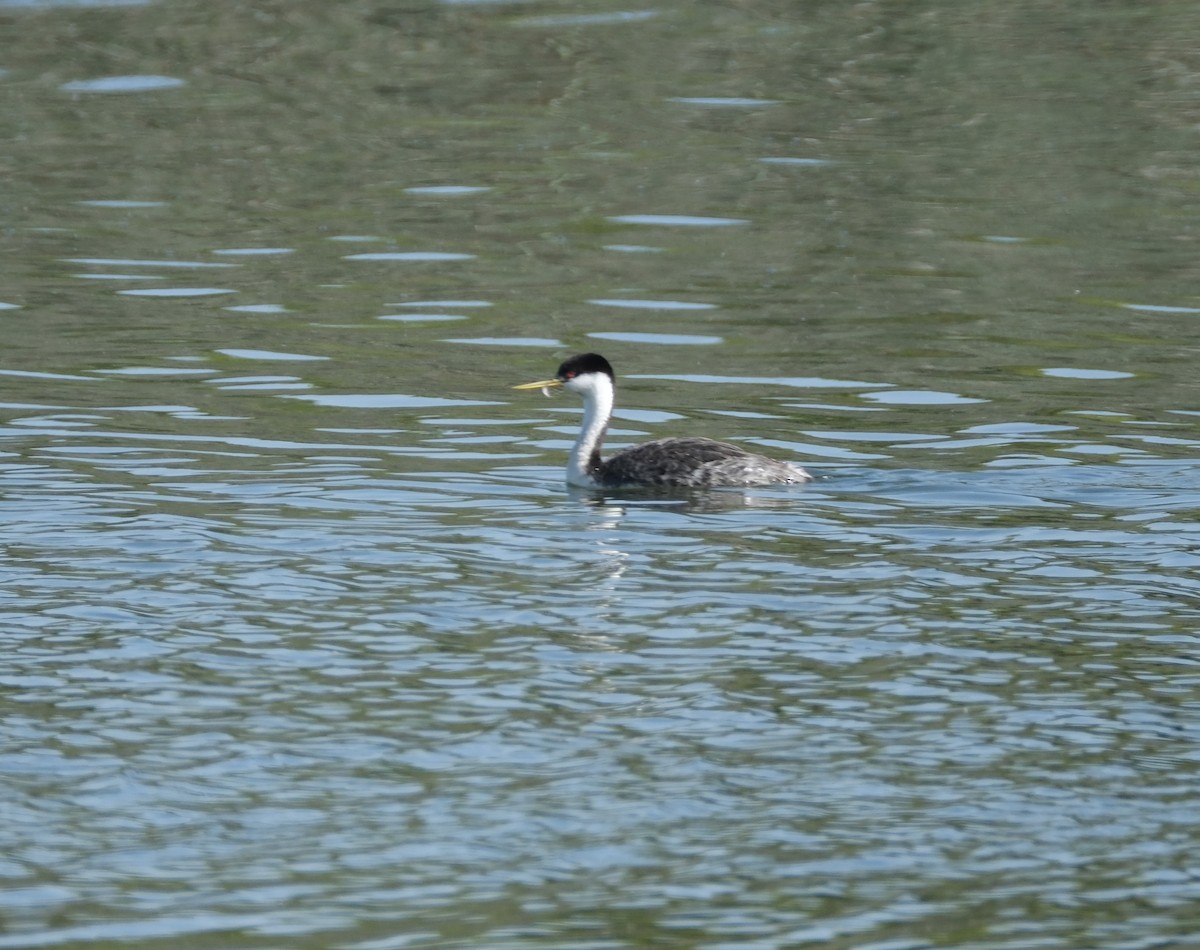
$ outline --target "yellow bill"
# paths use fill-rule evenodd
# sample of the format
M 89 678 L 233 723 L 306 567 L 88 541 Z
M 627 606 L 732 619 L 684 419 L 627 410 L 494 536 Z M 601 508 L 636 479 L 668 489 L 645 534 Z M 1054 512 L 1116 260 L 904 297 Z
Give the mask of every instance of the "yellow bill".
M 521 390 L 532 389 L 541 389 L 544 395 L 549 396 L 549 389 L 562 386 L 562 380 L 555 378 L 554 379 L 532 382 L 513 386 L 512 388 Z

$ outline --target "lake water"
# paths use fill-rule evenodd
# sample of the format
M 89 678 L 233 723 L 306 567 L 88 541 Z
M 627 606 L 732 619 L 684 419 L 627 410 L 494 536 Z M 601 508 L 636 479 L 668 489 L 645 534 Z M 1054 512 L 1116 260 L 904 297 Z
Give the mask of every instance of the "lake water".
M 1200 56 L 1200 11 L 1176 4 L 736 3 L 477 2 L 106 3 L 0 0 L 0 696 L 0 948 L 775 948 L 1008 950 L 1200 947 Z M 580 406 L 510 389 L 591 348 L 613 360 L 621 388 L 611 447 L 669 434 L 711 435 L 805 464 L 813 485 L 677 496 L 572 492 L 562 477 Z

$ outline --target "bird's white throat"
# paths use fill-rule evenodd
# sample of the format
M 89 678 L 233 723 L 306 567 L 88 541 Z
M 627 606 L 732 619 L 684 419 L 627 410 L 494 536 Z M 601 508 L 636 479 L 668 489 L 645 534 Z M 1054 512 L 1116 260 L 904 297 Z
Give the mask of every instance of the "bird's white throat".
M 587 373 L 567 381 L 564 386 L 582 397 L 584 401 L 584 413 L 581 430 L 568 460 L 567 479 L 569 484 L 582 487 L 596 487 L 598 483 L 593 473 L 599 458 L 599 449 L 613 411 L 615 395 L 614 387 L 608 376 L 602 373 Z

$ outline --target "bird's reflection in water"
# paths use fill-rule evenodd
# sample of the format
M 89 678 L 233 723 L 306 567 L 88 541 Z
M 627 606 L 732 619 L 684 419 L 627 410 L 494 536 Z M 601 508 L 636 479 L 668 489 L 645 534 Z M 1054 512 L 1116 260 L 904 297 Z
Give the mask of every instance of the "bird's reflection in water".
M 739 511 L 749 509 L 781 509 L 794 507 L 798 501 L 796 493 L 785 491 L 748 492 L 733 490 L 658 490 L 637 488 L 613 491 L 572 487 L 568 489 L 570 496 L 585 505 L 600 509 L 608 509 L 618 516 L 633 508 L 653 508 L 700 514 Z

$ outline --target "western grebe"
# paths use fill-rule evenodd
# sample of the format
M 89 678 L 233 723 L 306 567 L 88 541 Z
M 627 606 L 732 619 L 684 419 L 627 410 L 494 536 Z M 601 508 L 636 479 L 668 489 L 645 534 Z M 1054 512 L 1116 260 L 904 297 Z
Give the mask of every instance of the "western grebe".
M 553 379 L 517 385 L 515 389 L 541 389 L 549 396 L 549 388 L 562 387 L 583 397 L 585 407 L 582 427 L 567 464 L 567 482 L 579 487 L 743 487 L 807 482 L 812 477 L 801 467 L 754 454 L 734 445 L 705 438 L 667 438 L 644 443 L 619 452 L 604 462 L 599 451 L 613 411 L 615 395 L 614 373 L 608 361 L 597 353 L 586 353 L 564 360 Z

